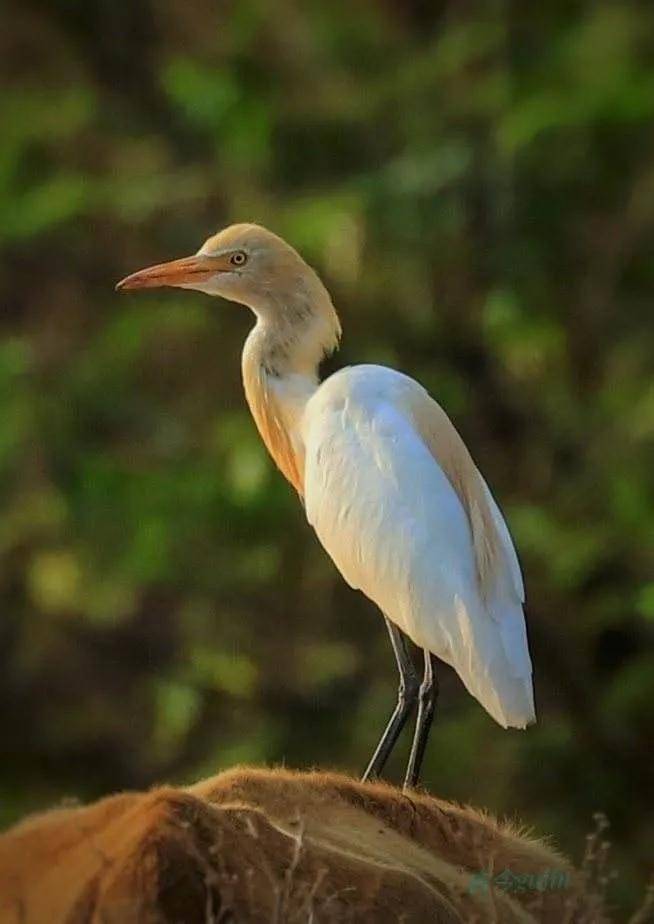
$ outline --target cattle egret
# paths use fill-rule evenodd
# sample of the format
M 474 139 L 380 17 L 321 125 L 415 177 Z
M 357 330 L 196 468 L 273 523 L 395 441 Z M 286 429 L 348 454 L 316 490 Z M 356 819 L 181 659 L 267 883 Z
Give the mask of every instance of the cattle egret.
M 209 238 L 194 256 L 148 267 L 125 278 L 116 288 L 133 289 L 169 286 L 194 289 L 248 306 L 257 318 L 243 349 L 242 370 L 246 398 L 260 434 L 277 466 L 300 495 L 310 524 L 347 582 L 373 600 L 384 614 L 400 676 L 397 705 L 362 778 L 380 774 L 413 708 L 417 705 L 416 725 L 404 785 L 416 785 L 437 698 L 434 655 L 454 667 L 468 690 L 501 726 L 523 728 L 535 720 L 531 665 L 523 611 L 524 593 L 520 567 L 505 521 L 475 463 L 445 412 L 416 381 L 397 371 L 378 365 L 349 366 L 318 382 L 319 362 L 337 347 L 342 328 L 329 294 L 315 272 L 290 245 L 273 233 L 255 224 L 236 224 Z M 424 651 L 424 674 L 420 681 L 407 647 L 406 636 Z

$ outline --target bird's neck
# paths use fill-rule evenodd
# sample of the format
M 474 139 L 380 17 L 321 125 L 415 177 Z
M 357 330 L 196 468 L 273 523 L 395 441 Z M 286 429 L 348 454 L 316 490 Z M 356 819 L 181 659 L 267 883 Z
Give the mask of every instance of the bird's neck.
M 340 323 L 328 295 L 324 289 L 317 300 L 288 300 L 281 309 L 278 304 L 270 312 L 257 312 L 257 322 L 247 339 L 242 356 L 243 380 L 247 401 L 263 441 L 277 465 L 299 494 L 303 495 L 304 454 L 300 431 L 300 423 L 306 404 L 319 385 L 318 367 L 324 356 L 336 348 L 340 334 Z

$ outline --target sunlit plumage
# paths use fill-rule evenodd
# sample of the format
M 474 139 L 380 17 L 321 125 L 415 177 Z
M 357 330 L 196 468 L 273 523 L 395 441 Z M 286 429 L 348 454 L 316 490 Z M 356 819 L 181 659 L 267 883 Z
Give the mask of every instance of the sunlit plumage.
M 431 653 L 454 667 L 469 691 L 501 726 L 523 728 L 535 719 L 531 667 L 523 610 L 524 592 L 519 564 L 506 524 L 486 484 L 447 415 L 418 383 L 399 372 L 377 365 L 363 365 L 342 369 L 319 384 L 318 362 L 338 345 L 340 324 L 329 295 L 316 274 L 290 245 L 262 227 L 247 224 L 230 226 L 205 242 L 196 256 L 138 271 L 118 284 L 123 289 L 171 285 L 195 289 L 245 304 L 253 310 L 257 319 L 243 350 L 243 377 L 247 400 L 261 435 L 276 464 L 302 497 L 309 522 L 348 583 L 373 599 L 387 619 L 401 677 L 399 703 L 366 774 L 379 773 L 416 698 L 421 702 L 407 780 L 416 782 L 437 690 L 431 682 Z M 399 630 L 426 652 L 426 675 L 421 694 Z

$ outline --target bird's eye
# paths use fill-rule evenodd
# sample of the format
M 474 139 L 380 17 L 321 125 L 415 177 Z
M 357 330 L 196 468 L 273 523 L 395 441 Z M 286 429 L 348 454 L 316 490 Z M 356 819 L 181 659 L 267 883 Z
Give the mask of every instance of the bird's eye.
M 247 260 L 247 257 L 245 253 L 241 251 L 237 251 L 231 255 L 230 260 L 230 264 L 236 266 L 241 266 L 245 264 Z

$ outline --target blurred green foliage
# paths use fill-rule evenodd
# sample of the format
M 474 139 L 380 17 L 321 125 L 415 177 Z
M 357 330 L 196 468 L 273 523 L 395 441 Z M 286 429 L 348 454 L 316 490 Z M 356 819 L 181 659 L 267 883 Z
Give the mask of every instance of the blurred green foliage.
M 260 220 L 291 240 L 322 273 L 340 309 L 346 334 L 339 363 L 371 360 L 395 365 L 421 380 L 450 411 L 507 512 L 525 567 L 540 723 L 526 733 L 500 731 L 444 667 L 440 708 L 424 779 L 437 794 L 516 814 L 578 857 L 594 810 L 604 809 L 613 823 L 616 904 L 634 903 L 652 856 L 652 762 L 654 683 L 654 355 L 652 230 L 654 223 L 654 9 L 650 2 L 484 3 L 352 0 L 348 3 L 176 0 L 34 0 L 12 6 L 0 39 L 0 326 L 0 596 L 0 700 L 3 718 L 1 819 L 6 822 L 65 795 L 89 796 L 165 778 L 185 780 L 246 760 L 330 765 L 356 772 L 364 765 L 394 701 L 395 672 L 382 623 L 373 607 L 345 586 L 306 525 L 298 500 L 269 462 L 247 414 L 240 386 L 239 351 L 251 320 L 242 309 L 185 292 L 119 298 L 112 283 L 140 266 L 192 252 L 214 230 L 234 220 Z

